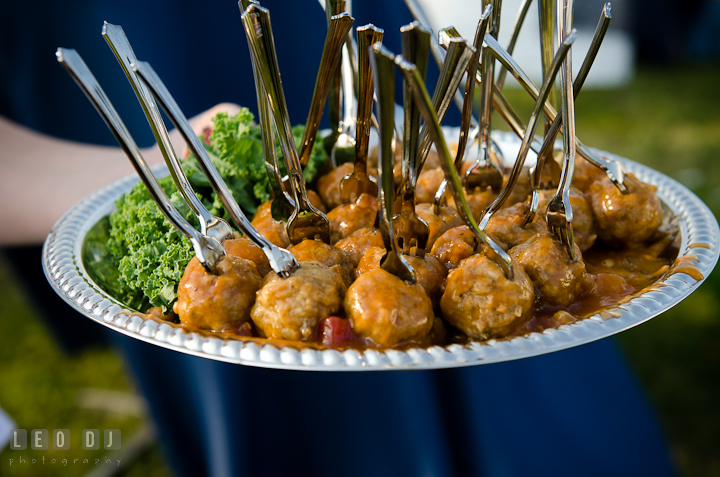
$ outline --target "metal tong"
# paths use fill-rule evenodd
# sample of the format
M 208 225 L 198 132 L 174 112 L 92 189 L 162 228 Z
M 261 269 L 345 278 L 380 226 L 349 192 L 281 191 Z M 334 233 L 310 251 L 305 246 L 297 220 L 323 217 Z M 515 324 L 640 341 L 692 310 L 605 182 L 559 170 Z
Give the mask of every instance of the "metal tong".
M 207 154 L 204 148 L 190 126 L 186 118 L 164 84 L 147 62 L 135 61 L 133 68 L 151 91 L 161 106 L 183 137 L 189 148 L 198 160 L 213 189 L 218 195 L 223 205 L 234 222 L 246 237 L 262 249 L 268 260 L 273 271 L 282 277 L 287 277 L 298 268 L 298 262 L 290 252 L 271 243 L 256 230 L 244 214 Z
M 355 53 L 356 46 L 351 31 L 345 39 L 340 63 L 334 66 L 329 106 L 329 118 L 331 133 L 325 140 L 325 147 L 330 157 L 333 166 L 354 160 L 356 143 L 355 138 L 358 79 L 357 57 Z M 335 15 L 351 11 L 351 0 L 318 0 L 325 10 L 329 23 L 331 15 Z
M 524 219 L 524 224 L 530 223 L 534 220 L 539 202 L 541 175 L 546 158 L 551 157 L 556 137 L 559 132 L 562 125 L 564 116 L 561 114 L 556 116 L 547 130 L 543 144 L 538 155 L 537 161 L 532 178 L 532 195 Z M 598 52 L 608 28 L 611 18 L 611 3 L 606 3 L 603 8 L 600 19 L 588 52 L 573 83 L 573 97 L 576 99 L 583 86 L 589 72 Z
M 218 240 L 195 230 L 183 216 L 172 204 L 150 169 L 124 123 L 96 79 L 80 56 L 74 49 L 58 48 L 56 52 L 57 61 L 67 70 L 92 103 L 111 131 L 126 154 L 161 211 L 174 227 L 191 242 L 196 255 L 199 261 L 208 272 L 217 274 L 216 265 L 225 254 L 225 249 Z
M 495 39 L 486 34 L 485 41 L 486 45 L 497 59 L 501 62 L 516 79 L 521 86 L 527 91 L 534 100 L 537 100 L 539 93 L 538 89 L 527 75 L 511 56 L 499 45 Z M 624 185 L 624 172 L 621 165 L 617 161 L 604 158 L 594 153 L 588 148 L 576 137 L 577 150 L 584 159 L 604 171 L 607 176 L 622 193 L 626 193 L 627 189 Z M 550 103 L 546 101 L 543 107 L 546 115 L 553 121 L 557 115 L 557 112 Z M 494 95 L 497 97 L 503 94 L 498 90 L 494 88 Z M 517 134 L 519 130 L 513 127 L 514 130 Z M 478 83 L 482 79 L 478 78 Z M 539 152 L 540 148 L 536 150 Z
M 442 64 L 439 77 L 432 98 L 432 104 L 438 118 L 442 121 L 448 110 L 453 98 L 458 92 L 458 88 L 469 65 L 476 53 L 475 48 L 462 38 L 456 35 L 447 37 L 446 31 L 455 30 L 450 28 L 440 32 L 440 36 L 444 38 L 447 49 L 447 53 Z M 406 203 L 413 201 L 418 179 L 432 145 L 432 138 L 428 132 L 428 125 L 424 124 L 420 132 L 420 148 L 416 154 L 411 154 L 407 159 L 413 163 L 407 165 L 409 174 L 404 173 L 401 188 L 401 196 Z M 407 86 L 406 94 L 408 98 L 412 95 Z M 410 108 L 415 103 L 413 99 Z
M 481 58 L 480 73 L 482 80 L 480 87 L 480 120 L 478 136 L 478 154 L 475 162 L 466 172 L 464 178 L 466 187 L 470 190 L 476 187 L 490 187 L 496 193 L 500 191 L 503 185 L 503 173 L 497 162 L 492 159 L 492 155 L 497 155 L 498 148 L 493 146 L 491 136 L 491 122 L 493 109 L 492 94 L 495 72 L 495 60 L 487 49 L 483 47 Z M 500 11 L 501 1 L 494 1 L 495 7 L 492 11 L 487 33 L 483 37 L 490 36 L 497 38 L 499 33 Z
M 409 86 L 405 81 L 403 95 L 403 107 L 404 115 L 403 128 L 402 175 L 401 184 L 394 202 L 394 213 L 392 217 L 393 226 L 396 231 L 397 246 L 405 254 L 410 254 L 414 248 L 417 256 L 422 256 L 426 251 L 429 234 L 429 225 L 415 212 L 415 187 L 419 171 L 417 167 L 421 115 L 412 97 Z M 431 32 L 423 27 L 417 22 L 401 27 L 402 50 L 404 55 L 416 64 L 422 78 L 424 79 L 428 64 Z
M 307 196 L 307 187 L 302 174 L 302 169 L 292 133 L 284 94 L 281 81 L 268 10 L 255 4 L 250 4 L 241 15 L 254 65 L 257 71 L 257 77 L 261 82 L 269 104 L 275 126 L 277 129 L 285 164 L 289 172 L 291 191 L 295 205 L 293 212 L 287 223 L 287 232 L 291 243 L 296 244 L 307 238 L 319 238 L 328 244 L 330 240 L 329 222 L 326 216 L 312 205 Z
M 422 9 L 416 0 L 405 0 L 406 4 L 416 21 L 417 21 L 425 28 L 432 31 L 430 24 Z M 431 51 L 438 67 L 442 68 L 446 55 L 437 38 L 433 36 L 431 39 Z M 462 111 L 464 100 L 462 93 L 460 91 L 456 91 L 453 98 L 457 106 Z M 477 126 L 477 121 L 473 118 L 471 118 L 472 126 Z
M 152 96 L 138 78 L 130 65 L 136 58 L 130 43 L 121 26 L 105 22 L 102 29 L 102 34 L 115 55 L 130 83 L 141 105 L 162 154 L 177 188 L 187 204 L 198 219 L 202 234 L 215 238 L 220 242 L 232 238 L 233 234 L 231 227 L 226 221 L 211 214 L 198 198 L 182 168 L 179 160 L 170 141 L 168 131 L 163 121 L 158 108 Z
M 380 128 L 379 139 L 380 143 L 379 156 L 380 166 L 378 170 L 380 184 L 379 193 L 379 208 L 378 212 L 379 226 L 387 252 L 380 264 L 381 268 L 404 280 L 412 283 L 416 283 L 416 276 L 413 268 L 399 250 L 395 239 L 392 216 L 393 212 L 393 198 L 395 189 L 393 176 L 394 156 L 393 146 L 395 106 L 395 81 L 393 55 L 380 44 L 376 42 L 372 47 L 370 53 L 370 60 L 377 97 L 378 120 Z
M 477 50 L 458 34 L 454 34 L 455 29 L 451 27 L 440 31 L 439 36 L 447 49 L 447 53 L 441 67 L 440 74 L 432 98 L 433 106 L 440 123 L 444 118 L 455 95 L 460 94 L 458 90 L 459 86 L 472 58 Z M 428 126 L 425 122 L 420 134 L 421 147 L 416 165 L 417 175 L 421 171 L 433 142 L 428 132 Z
M 348 203 L 354 201 L 363 193 L 375 195 L 379 192 L 377 182 L 367 172 L 367 165 L 373 98 L 373 82 L 368 53 L 368 47 L 382 40 L 384 31 L 370 24 L 357 28 L 358 56 L 358 75 L 359 89 L 358 96 L 354 167 L 354 172 L 342 179 L 340 183 L 340 192 L 342 203 Z
M 400 56 L 394 60 L 405 78 L 409 82 L 414 97 L 424 119 L 441 160 L 442 167 L 448 181 L 456 203 L 458 211 L 462 219 L 479 240 L 490 248 L 490 257 L 503 271 L 506 277 L 510 280 L 514 279 L 514 273 L 512 261 L 505 251 L 486 234 L 478 225 L 473 216 L 464 194 L 460 177 L 455 167 L 437 117 L 426 89 L 415 66 Z
M 537 127 L 539 122 L 540 114 L 548 96 L 554 80 L 570 47 L 577 37 L 577 31 L 573 30 L 562 42 L 552 62 L 550 71 L 543 81 L 542 87 L 536 100 L 523 138 L 519 152 L 507 182 L 498 196 L 488 207 L 484 212 L 480 222 L 480 226 L 485 229 L 492 215 L 500 209 L 509 196 L 517 181 L 521 172 Z M 492 37 L 486 35 L 486 41 Z
M 332 157 L 332 150 L 339 136 L 342 132 L 341 126 L 342 114 L 342 108 L 341 104 L 342 94 L 342 74 L 341 65 L 335 65 L 332 75 L 328 100 L 328 116 L 330 128 L 330 134 L 324 138 L 324 147 L 329 157 Z M 338 14 L 346 12 L 346 4 L 345 0 L 318 0 L 326 13 L 326 18 L 329 31 L 330 25 L 331 17 Z M 333 167 L 338 166 L 333 163 Z M 342 64 L 342 55 L 340 62 Z
M 290 218 L 295 207 L 295 203 L 285 188 L 283 178 L 280 172 L 276 149 L 275 132 L 267 98 L 258 76 L 257 68 L 253 66 L 256 94 L 258 106 L 259 120 L 264 159 L 266 170 L 273 195 L 271 206 L 271 215 L 274 220 L 286 222 Z M 238 0 L 238 6 L 241 12 L 251 4 L 260 4 L 258 0 Z M 251 54 L 251 62 L 255 62 Z M 327 24 L 330 25 L 330 17 Z
M 478 62 L 482 47 L 482 40 L 488 28 L 492 6 L 488 4 L 479 19 L 473 44 L 475 49 L 468 66 L 461 117 L 459 140 L 455 160 L 455 167 L 460 171 L 466 148 L 471 137 L 473 142 L 481 130 L 478 126 L 470 135 L 469 130 L 472 120 L 472 112 L 475 87 L 475 78 L 477 71 Z M 502 173 L 497 166 L 486 168 L 480 168 L 481 164 L 476 161 L 477 173 L 481 174 L 480 183 L 498 190 L 502 187 L 503 178 Z M 434 212 L 437 216 L 440 212 L 447 187 L 447 179 L 443 179 L 434 197 Z
M 572 225 L 573 213 L 570 201 L 569 190 L 574 168 L 576 153 L 575 132 L 574 99 L 572 79 L 572 60 L 571 55 L 566 55 L 561 73 L 561 92 L 562 114 L 564 127 L 563 142 L 564 161 L 559 185 L 556 193 L 548 205 L 546 216 L 548 229 L 559 241 L 565 245 L 572 260 L 577 261 L 579 257 L 575 244 Z M 573 0 L 559 0 L 557 7 L 557 16 L 558 38 L 566 39 L 571 33 L 573 6 Z
M 301 165 L 304 166 L 308 163 L 317 134 L 325 103 L 329 93 L 332 79 L 341 56 L 342 50 L 355 19 L 347 13 L 340 13 L 329 17 L 328 30 L 314 89 L 310 109 L 308 113 L 304 134 L 301 143 L 299 155 Z

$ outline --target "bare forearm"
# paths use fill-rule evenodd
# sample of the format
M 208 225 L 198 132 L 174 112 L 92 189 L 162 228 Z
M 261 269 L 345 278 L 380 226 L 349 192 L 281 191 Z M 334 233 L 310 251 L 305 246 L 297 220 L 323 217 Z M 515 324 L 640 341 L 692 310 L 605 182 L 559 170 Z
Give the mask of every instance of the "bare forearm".
M 0 141 L 3 145 L 0 155 L 0 173 L 2 184 L 0 188 L 0 244 L 11 245 L 41 243 L 47 235 L 52 225 L 70 206 L 95 189 L 133 171 L 131 166 L 119 148 L 96 146 L 61 140 L 40 134 L 0 118 Z
M 20 126 L 0 116 L 0 220 L 0 245 L 38 244 L 44 240 L 56 220 L 75 203 L 91 192 L 125 175 L 134 173 L 132 166 L 120 148 L 90 145 L 63 140 L 41 134 Z M 219 111 L 236 112 L 237 106 L 223 103 L 193 118 L 190 122 L 196 132 L 211 124 L 210 119 Z M 143 150 L 143 155 L 149 164 L 162 163 L 162 157 L 158 148 L 154 146 Z M 179 154 L 184 149 L 178 133 L 173 131 L 170 136 Z

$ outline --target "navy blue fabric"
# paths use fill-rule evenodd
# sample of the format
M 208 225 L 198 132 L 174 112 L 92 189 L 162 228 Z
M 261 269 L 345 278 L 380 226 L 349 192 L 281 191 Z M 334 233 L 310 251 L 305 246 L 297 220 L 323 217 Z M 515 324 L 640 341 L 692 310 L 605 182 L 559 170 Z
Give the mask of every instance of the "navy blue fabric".
M 113 136 L 66 72 L 54 61 L 57 47 L 74 48 L 79 52 L 111 99 L 138 144 L 149 147 L 153 142 L 153 137 L 130 86 L 100 32 L 104 21 L 123 26 L 138 58 L 151 63 L 187 116 L 191 117 L 220 102 L 235 102 L 257 112 L 254 83 L 248 48 L 236 1 L 187 2 L 130 0 L 120 2 L 105 0 L 71 0 L 63 2 L 0 2 L 0 114 L 39 131 L 63 138 L 98 144 L 116 145 Z M 261 3 L 270 9 L 282 78 L 292 124 L 304 123 L 308 111 L 326 31 L 325 14 L 316 0 L 292 1 L 268 0 Z M 386 44 L 396 52 L 400 51 L 399 27 L 413 19 L 402 2 L 355 2 L 356 27 L 373 21 L 386 30 Z M 429 84 L 435 85 L 438 69 L 432 65 L 428 74 Z M 457 122 L 460 114 L 452 110 L 448 119 Z
M 149 397 L 165 448 L 179 475 L 250 476 L 306 475 L 319 476 L 594 476 L 675 475 L 665 441 L 647 401 L 610 339 L 554 354 L 494 365 L 433 371 L 364 373 L 328 373 L 281 371 L 237 366 L 176 353 L 116 334 L 144 393 Z
M 674 475 L 666 443 L 644 395 L 610 340 L 543 357 L 496 365 L 428 372 L 326 374 L 245 368 L 180 354 L 112 333 L 150 405 L 166 454 L 177 476 L 274 476 L 278 475 L 373 476 Z M 124 76 L 100 34 L 103 20 L 123 26 L 139 58 L 151 62 L 189 118 L 221 101 L 231 101 L 256 109 L 252 71 L 235 1 L 202 2 L 73 0 L 62 2 L 1 2 L 0 7 L 0 114 L 42 132 L 74 140 L 115 145 L 111 134 L 71 79 L 54 60 L 57 46 L 76 48 L 99 79 L 141 146 L 152 143 L 150 131 Z M 293 1 L 263 0 L 272 12 L 281 71 L 293 124 L 305 120 L 325 31 L 325 18 L 316 0 Z M 398 27 L 412 20 L 402 1 L 354 1 L 357 26 L 372 21 L 386 30 L 386 44 L 395 51 L 400 51 Z M 431 62 L 429 84 L 434 84 L 437 73 Z M 53 292 L 49 287 L 33 291 L 39 296 Z M 309 26 L 309 32 L 299 30 L 298 20 Z M 455 110 L 448 121 L 457 121 Z

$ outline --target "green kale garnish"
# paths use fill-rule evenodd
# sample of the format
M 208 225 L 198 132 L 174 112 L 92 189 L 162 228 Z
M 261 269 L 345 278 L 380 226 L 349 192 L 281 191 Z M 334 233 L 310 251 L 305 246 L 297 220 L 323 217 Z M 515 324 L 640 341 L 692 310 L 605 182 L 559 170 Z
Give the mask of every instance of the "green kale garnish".
M 109 217 L 110 227 L 107 250 L 119 273 L 113 288 L 117 294 L 116 298 L 133 309 L 145 311 L 150 307 L 161 307 L 166 313 L 177 299 L 177 286 L 187 264 L 194 254 L 191 244 L 165 218 L 141 182 L 116 202 L 116 211 Z M 253 123 L 253 114 L 243 107 L 235 116 L 219 113 L 213 120 L 214 125 L 206 149 L 212 161 L 243 211 L 250 217 L 260 204 L 270 199 L 271 188 L 265 167 L 260 128 Z M 199 198 L 213 214 L 229 219 L 228 215 L 195 158 L 190 156 L 183 163 L 183 168 Z M 169 175 L 158 180 L 175 207 L 197 228 L 197 220 L 176 189 Z M 302 174 L 309 183 L 326 166 L 327 158 L 320 141 L 316 141 L 310 160 Z M 304 126 L 296 126 L 293 130 L 296 146 L 300 144 L 304 130 Z

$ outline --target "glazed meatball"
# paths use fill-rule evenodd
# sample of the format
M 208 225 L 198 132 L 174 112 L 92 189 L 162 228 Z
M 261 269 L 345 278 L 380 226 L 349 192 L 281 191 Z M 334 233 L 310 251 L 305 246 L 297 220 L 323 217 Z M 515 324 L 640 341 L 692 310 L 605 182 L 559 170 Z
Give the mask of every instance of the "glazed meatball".
M 312 205 L 323 213 L 327 213 L 327 209 L 322 199 L 318 193 L 313 190 L 308 189 L 307 192 L 308 199 L 311 205 Z
M 293 246 L 289 249 L 299 262 L 317 261 L 329 268 L 334 268 L 341 276 L 346 286 L 350 286 L 354 278 L 354 266 L 351 259 L 347 253 L 336 247 L 317 240 L 306 239 L 301 242 Z
M 271 216 L 271 206 L 273 201 L 272 199 L 265 202 L 258 206 L 253 216 L 252 220 L 253 222 L 261 220 Z
M 354 172 L 354 163 L 344 163 L 337 167 L 327 174 L 319 178 L 317 182 L 317 190 L 324 204 L 331 210 L 340 205 L 341 205 L 340 186 L 341 180 L 346 176 Z
M 392 347 L 405 342 L 427 343 L 434 323 L 434 316 L 431 302 L 420 284 L 410 284 L 382 269 L 377 269 L 362 276 L 352 285 L 348 291 L 343 304 L 355 334 L 371 340 L 379 347 Z
M 516 184 L 509 196 L 504 205 L 506 207 L 514 205 L 520 202 L 523 202 L 528 199 L 532 191 L 532 182 L 529 168 L 525 167 L 522 171 Z M 503 186 L 505 186 L 510 176 L 506 176 L 504 179 Z
M 430 299 L 434 306 L 439 305 L 439 301 L 442 294 L 443 287 L 447 274 L 447 270 L 440 262 L 440 261 L 431 255 L 427 254 L 422 257 L 410 256 L 405 257 L 415 271 L 417 283 L 421 285 Z
M 364 254 L 372 247 L 385 248 L 383 239 L 379 229 L 369 228 L 370 227 L 357 230 L 347 237 L 341 240 L 335 244 L 336 247 L 346 252 L 354 267 L 357 267 Z
M 629 245 L 639 244 L 651 237 L 657 230 L 663 222 L 663 215 L 660 201 L 655 193 L 656 188 L 639 180 L 633 174 L 627 173 L 624 182 L 629 192 L 624 196 L 608 178 L 593 183 L 590 188 L 590 193 L 592 208 L 595 216 L 598 236 L 604 241 L 610 243 L 623 243 Z
M 380 268 L 380 262 L 387 252 L 384 246 L 380 247 L 371 246 L 373 247 L 368 248 L 362 256 L 355 271 L 356 279 L 369 272 Z
M 447 270 L 436 258 L 431 255 L 425 255 L 422 257 L 403 255 L 415 272 L 416 279 L 417 283 L 421 285 L 430 299 L 431 299 L 435 305 L 438 301 L 442 292 L 442 286 L 447 275 Z M 386 248 L 372 247 L 366 253 L 361 260 L 356 272 L 356 278 L 380 268 L 381 259 L 387 254 Z
M 605 173 L 599 168 L 593 165 L 583 158 L 577 156 L 572 179 L 572 185 L 582 192 L 588 192 L 593 183 L 601 180 L 606 177 Z
M 581 259 L 573 263 L 565 246 L 555 239 L 550 232 L 541 232 L 525 242 L 509 250 L 509 255 L 524 267 L 526 272 L 536 287 L 541 298 L 550 305 L 567 307 L 575 302 L 582 292 L 582 288 L 585 272 L 585 264 Z M 577 252 L 580 257 L 579 248 Z
M 435 243 L 432 248 L 431 254 L 449 270 L 456 268 L 460 265 L 461 261 L 475 254 L 476 238 L 474 233 L 466 225 L 461 225 L 450 229 L 443 234 Z
M 570 188 L 570 201 L 573 212 L 573 218 L 572 222 L 574 239 L 581 252 L 584 252 L 593 246 L 596 240 L 597 236 L 595 228 L 595 222 L 591 206 L 582 193 L 578 189 Z
M 222 243 L 228 255 L 246 259 L 252 261 L 255 265 L 260 276 L 264 277 L 271 269 L 268 259 L 262 249 L 245 237 L 238 237 L 238 238 L 227 240 Z
M 478 218 L 491 203 L 496 198 L 496 194 L 492 192 L 492 189 L 488 188 L 481 188 L 477 187 L 471 191 L 465 191 L 466 199 L 474 218 Z M 448 205 L 457 211 L 457 207 L 451 193 L 446 191 Z
M 573 213 L 573 217 L 572 221 L 574 240 L 583 253 L 594 245 L 597 235 L 595 228 L 595 223 L 592 210 L 590 205 L 583 194 L 578 189 L 571 187 L 569 191 L 570 195 L 570 202 Z M 538 209 L 538 214 L 543 216 L 549 203 L 555 195 L 555 191 L 541 191 Z
M 441 208 L 439 216 L 435 214 L 433 204 L 425 203 L 423 204 L 418 204 L 415 209 L 417 215 L 427 222 L 429 229 L 429 235 L 426 247 L 426 250 L 430 250 L 437 239 L 446 231 L 463 224 L 462 220 L 454 208 L 446 206 Z
M 415 190 L 415 200 L 416 204 L 427 203 L 433 203 L 435 194 L 443 180 L 445 176 L 443 170 L 440 168 L 428 168 L 426 163 L 426 166 L 419 175 L 418 178 Z
M 182 324 L 201 329 L 215 331 L 222 331 L 234 328 L 250 320 L 250 312 L 255 300 L 256 291 L 260 288 L 261 280 L 253 261 L 225 254 L 217 264 L 217 275 L 207 272 L 196 257 L 191 258 L 178 285 L 178 299 L 173 308 Z
M 286 228 L 286 222 L 274 220 L 271 215 L 271 200 L 262 204 L 257 210 L 251 223 L 258 232 L 270 242 L 280 247 L 285 248 L 289 246 L 290 242 Z
M 532 316 L 532 307 L 535 297 L 532 283 L 520 264 L 513 262 L 514 280 L 508 280 L 500 267 L 484 254 L 476 254 L 463 261 L 460 266 L 450 272 L 446 282 L 445 290 L 440 303 L 444 318 L 471 338 L 482 339 L 506 335 L 523 325 Z
M 377 197 L 364 193 L 352 203 L 339 206 L 331 210 L 327 215 L 330 225 L 331 243 L 335 243 L 347 237 L 359 229 L 372 227 L 375 223 L 378 207 L 378 201 Z
M 339 273 L 317 262 L 301 262 L 299 267 L 289 278 L 282 278 L 274 273 L 268 273 L 263 280 L 250 316 L 262 336 L 272 339 L 293 340 L 306 340 L 312 336 L 320 320 L 326 317 L 336 315 L 340 312 L 343 298 L 347 289 Z
M 493 215 L 488 224 L 485 231 L 491 234 L 506 245 L 511 248 L 527 240 L 539 232 L 547 230 L 547 226 L 543 214 L 538 213 L 531 224 L 525 227 L 522 226 L 524 218 L 526 207 L 524 203 L 518 203 L 510 207 L 502 208 Z

